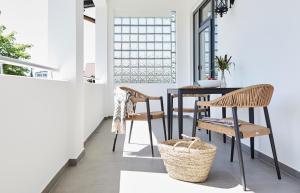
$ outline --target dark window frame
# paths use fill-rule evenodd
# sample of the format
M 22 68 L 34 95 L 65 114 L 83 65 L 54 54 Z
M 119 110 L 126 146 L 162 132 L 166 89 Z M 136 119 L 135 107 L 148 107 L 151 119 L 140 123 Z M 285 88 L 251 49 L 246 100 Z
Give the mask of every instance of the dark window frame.
M 194 10 L 193 15 L 193 78 L 194 84 L 198 84 L 197 81 L 201 79 L 200 58 L 200 47 L 201 47 L 198 42 L 198 51 L 196 54 L 196 41 L 200 40 L 198 39 L 196 40 L 196 34 L 199 39 L 198 34 L 199 34 L 200 30 L 204 30 L 202 28 L 206 25 L 211 25 L 209 26 L 210 30 L 210 77 L 214 78 L 216 77 L 214 59 L 215 61 L 215 19 L 214 4 L 215 4 L 214 0 L 205 0 Z M 201 21 L 201 15 L 203 8 L 210 3 L 211 1 L 211 8 L 212 12 L 211 16 L 202 22 Z M 197 26 L 195 26 L 195 22 L 197 18 Z M 196 58 L 198 58 L 198 61 L 196 61 Z M 198 64 L 196 67 L 196 63 Z

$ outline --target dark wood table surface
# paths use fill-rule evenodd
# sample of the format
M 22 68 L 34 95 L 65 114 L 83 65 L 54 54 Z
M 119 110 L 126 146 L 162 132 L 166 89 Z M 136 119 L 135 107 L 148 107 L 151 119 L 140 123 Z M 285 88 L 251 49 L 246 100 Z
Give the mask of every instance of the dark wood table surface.
M 171 122 L 173 119 L 173 109 L 173 98 L 170 96 L 174 94 L 178 95 L 178 107 L 177 105 L 178 111 L 178 135 L 179 139 L 182 139 L 183 127 L 183 95 L 186 94 L 217 94 L 224 95 L 230 92 L 240 89 L 241 88 L 232 88 L 226 87 L 228 88 L 201 88 L 197 89 L 193 88 L 173 88 L 167 89 L 167 105 L 168 127 L 168 139 L 172 139 L 173 124 Z M 253 108 L 249 108 L 249 121 L 250 123 L 254 123 L 254 110 Z M 251 152 L 251 157 L 254 158 L 254 138 L 250 138 Z M 226 108 L 222 108 L 222 117 L 225 118 L 226 116 Z M 226 142 L 226 137 L 227 136 L 223 135 L 223 140 L 225 144 Z

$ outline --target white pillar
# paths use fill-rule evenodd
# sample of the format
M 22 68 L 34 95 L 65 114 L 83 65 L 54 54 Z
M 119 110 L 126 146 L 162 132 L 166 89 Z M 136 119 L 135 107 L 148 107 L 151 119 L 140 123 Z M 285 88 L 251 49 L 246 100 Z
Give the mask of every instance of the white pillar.
M 54 78 L 70 81 L 71 85 L 70 91 L 69 93 L 70 103 L 65 105 L 69 108 L 69 116 L 68 125 L 70 134 L 69 142 L 70 140 L 70 159 L 76 159 L 83 149 L 84 137 L 83 132 L 84 134 L 83 97 L 83 23 L 83 0 L 48 0 L 48 7 L 49 21 L 48 25 L 49 45 L 48 49 L 49 65 L 52 66 L 59 67 L 61 72 L 54 74 Z

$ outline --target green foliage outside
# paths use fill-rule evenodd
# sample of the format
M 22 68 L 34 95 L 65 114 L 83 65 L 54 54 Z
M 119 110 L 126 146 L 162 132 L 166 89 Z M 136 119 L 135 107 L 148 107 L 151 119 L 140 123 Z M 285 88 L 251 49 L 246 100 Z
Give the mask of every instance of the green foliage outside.
M 16 59 L 29 59 L 31 58 L 30 54 L 26 51 L 32 47 L 32 45 L 28 44 L 22 44 L 16 43 L 15 32 L 12 32 L 5 34 L 6 27 L 2 25 L 0 25 L 0 55 Z M 28 76 L 30 72 L 29 68 L 23 67 L 7 64 L 3 64 L 3 73 L 5 74 L 21 76 Z

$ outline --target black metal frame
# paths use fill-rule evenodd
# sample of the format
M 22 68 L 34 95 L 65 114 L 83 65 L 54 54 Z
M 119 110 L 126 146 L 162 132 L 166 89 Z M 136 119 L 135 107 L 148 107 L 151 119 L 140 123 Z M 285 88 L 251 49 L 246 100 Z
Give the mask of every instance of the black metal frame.
M 214 63 L 215 53 L 215 11 L 214 13 L 215 1 L 213 0 L 205 0 L 197 7 L 193 13 L 193 69 L 194 73 L 193 74 L 193 78 L 194 84 L 198 85 L 195 75 L 196 72 L 198 72 L 199 79 L 201 76 L 201 71 L 200 66 L 199 68 L 200 62 L 197 67 L 195 66 L 196 62 L 196 55 L 198 56 L 198 60 L 200 60 L 200 44 L 199 46 L 198 53 L 196 53 L 196 34 L 199 34 L 204 25 L 209 25 L 210 31 L 210 68 L 211 72 L 210 76 L 215 78 L 215 67 Z M 211 5 L 212 15 L 207 19 L 201 23 L 200 20 L 201 22 L 200 14 L 202 10 L 210 1 Z M 198 12 L 198 19 L 197 17 L 198 22 L 197 25 L 198 25 L 196 30 L 195 21 L 196 21 L 195 17 Z
M 151 121 L 152 119 L 150 107 L 150 99 L 148 98 L 146 98 L 145 104 L 146 102 L 147 116 L 148 128 L 149 130 L 150 142 L 152 157 L 154 157 L 153 141 L 152 130 L 152 125 Z M 165 117 L 162 118 L 164 133 L 164 137 L 166 141 L 167 139 L 167 134 L 165 121 Z M 128 143 L 130 143 L 131 139 L 131 137 L 133 125 L 134 120 L 131 120 L 131 124 L 130 127 Z M 116 143 L 118 135 L 116 132 L 114 140 L 112 152 L 113 151 L 114 153 L 115 149 Z M 161 111 L 164 112 L 164 110 L 163 97 L 160 97 Z M 133 108 L 133 109 L 135 113 L 136 107 L 136 103 Z

